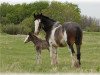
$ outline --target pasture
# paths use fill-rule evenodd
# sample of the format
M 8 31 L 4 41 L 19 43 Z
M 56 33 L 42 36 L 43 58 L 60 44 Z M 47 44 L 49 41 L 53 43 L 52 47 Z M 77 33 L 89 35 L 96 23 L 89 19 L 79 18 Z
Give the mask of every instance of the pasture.
M 83 37 L 83 43 L 81 49 L 81 55 L 82 53 L 81 58 L 81 68 L 75 69 L 77 68 L 72 68 L 71 66 L 71 62 L 70 51 L 69 53 L 68 48 L 64 47 L 65 48 L 59 48 L 58 51 L 58 58 L 59 64 L 55 66 L 51 66 L 50 63 L 50 58 L 48 50 L 43 50 L 42 53 L 42 64 L 38 65 L 36 63 L 35 59 L 36 59 L 35 57 L 36 53 L 34 49 L 35 49 L 33 43 L 31 42 L 26 44 L 24 43 L 24 39 L 26 35 L 12 35 L 4 34 L 0 34 L 0 72 L 4 72 L 5 74 L 5 72 L 9 73 L 7 72 L 14 73 L 14 72 L 21 73 L 56 73 L 60 72 L 67 73 L 74 72 L 78 73 L 80 72 L 84 73 L 83 72 L 87 73 L 92 72 L 93 74 L 93 72 L 97 73 L 100 72 L 100 32 L 84 32 Z

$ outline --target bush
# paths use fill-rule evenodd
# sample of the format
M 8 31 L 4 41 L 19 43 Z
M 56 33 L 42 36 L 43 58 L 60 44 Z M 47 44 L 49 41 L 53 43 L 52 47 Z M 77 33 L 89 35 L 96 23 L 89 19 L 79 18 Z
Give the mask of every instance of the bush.
M 27 26 L 21 25 L 19 25 L 19 34 L 28 34 L 32 29 Z
M 86 31 L 91 32 L 100 32 L 100 26 L 90 26 L 89 28 L 89 26 L 85 28 Z
M 15 35 L 19 33 L 19 26 L 17 25 L 12 24 L 8 24 L 6 25 L 2 25 L 1 27 L 1 31 L 5 33 L 14 35 L 15 33 Z
M 34 30 L 34 27 L 33 16 L 31 16 L 29 17 L 24 19 L 21 23 L 16 25 L 14 24 L 5 24 L 7 25 L 3 24 L 5 25 L 1 25 L 0 24 L 1 28 L 0 27 L 1 31 L 5 33 L 14 35 L 19 34 L 29 34 L 27 33 Z
M 0 28 L 1 32 L 13 35 L 22 34 L 28 34 L 28 31 L 29 33 L 32 29 L 27 26 L 23 25 L 16 25 L 12 24 L 9 24 L 5 25 L 0 25 Z
M 29 17 L 24 19 L 20 24 L 21 25 L 26 28 L 27 27 L 33 30 L 34 29 L 34 25 L 33 16 L 31 16 Z
M 0 34 L 2 32 L 1 29 L 1 23 L 0 26 Z

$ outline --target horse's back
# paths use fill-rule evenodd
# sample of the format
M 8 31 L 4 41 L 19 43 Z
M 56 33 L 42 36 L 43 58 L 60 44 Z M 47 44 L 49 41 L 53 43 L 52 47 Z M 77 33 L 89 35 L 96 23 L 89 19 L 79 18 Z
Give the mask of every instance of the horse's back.
M 74 22 L 65 22 L 63 25 L 63 29 L 66 31 L 67 35 L 67 40 L 68 40 L 72 41 L 70 42 L 79 41 L 80 44 L 82 40 L 82 30 L 79 24 Z
M 63 25 L 64 28 L 71 29 L 79 28 L 81 31 L 80 25 L 78 23 L 74 22 L 65 22 Z
M 79 31 L 81 34 L 82 30 L 79 24 L 75 22 L 65 22 L 62 26 L 64 30 L 66 30 L 68 32 L 74 32 Z

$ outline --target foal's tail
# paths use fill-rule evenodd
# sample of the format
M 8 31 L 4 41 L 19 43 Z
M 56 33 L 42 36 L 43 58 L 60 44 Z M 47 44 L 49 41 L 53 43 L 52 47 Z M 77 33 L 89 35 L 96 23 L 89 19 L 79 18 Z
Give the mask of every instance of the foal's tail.
M 75 41 L 76 45 L 81 45 L 82 43 L 82 39 L 83 35 L 82 30 L 79 26 L 78 28 L 77 26 L 76 35 Z

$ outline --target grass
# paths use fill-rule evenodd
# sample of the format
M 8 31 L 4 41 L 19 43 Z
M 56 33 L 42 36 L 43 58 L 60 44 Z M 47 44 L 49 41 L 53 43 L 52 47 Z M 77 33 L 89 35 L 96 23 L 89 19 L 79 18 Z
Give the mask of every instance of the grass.
M 48 50 L 43 50 L 42 53 L 42 64 L 38 65 L 36 64 L 35 59 L 35 50 L 34 46 L 31 42 L 26 44 L 24 44 L 24 41 L 23 43 L 25 36 L 26 35 L 12 35 L 4 34 L 0 34 L 0 72 L 5 73 L 9 73 L 7 72 L 12 73 L 16 72 L 19 73 L 55 73 L 59 72 L 64 73 L 71 73 L 69 72 L 81 73 L 79 72 L 84 73 L 82 72 L 88 73 L 92 72 L 93 74 L 94 72 L 96 73 L 100 72 L 100 32 L 84 32 L 83 42 L 81 51 L 82 55 L 82 57 L 81 61 L 82 65 L 81 68 L 78 69 L 74 68 L 71 67 L 71 62 L 70 64 L 71 60 L 70 53 L 69 54 L 68 48 L 64 47 L 65 48 L 59 48 L 58 51 L 58 56 L 59 64 L 55 66 L 51 66 L 50 63 L 50 59 Z

